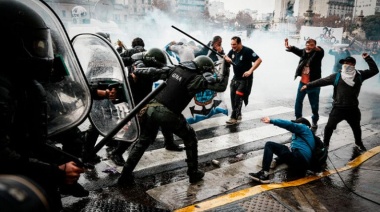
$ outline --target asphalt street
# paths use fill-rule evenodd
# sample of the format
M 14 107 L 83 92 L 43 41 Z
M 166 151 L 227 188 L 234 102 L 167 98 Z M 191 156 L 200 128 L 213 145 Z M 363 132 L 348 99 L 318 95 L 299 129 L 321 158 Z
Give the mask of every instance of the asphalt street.
M 270 99 L 258 97 L 247 107 L 243 108 L 243 121 L 237 125 L 229 126 L 224 123 L 229 118 L 221 115 L 192 125 L 196 131 L 199 141 L 199 154 L 200 168 L 206 172 L 204 180 L 194 185 L 189 183 L 186 173 L 185 152 L 170 152 L 163 148 L 163 140 L 161 135 L 144 155 L 135 170 L 136 185 L 130 188 L 122 188 L 113 185 L 123 167 L 115 166 L 107 157 L 104 147 L 98 154 L 103 157 L 103 161 L 96 165 L 96 169 L 87 171 L 79 181 L 90 193 L 90 197 L 78 198 L 67 196 L 62 198 L 66 211 L 265 211 L 376 211 L 380 209 L 380 193 L 378 176 L 379 166 L 379 155 L 380 111 L 378 107 L 380 100 L 380 96 L 375 83 L 373 89 L 363 89 L 359 99 L 362 118 L 363 141 L 368 151 L 360 154 L 354 146 L 354 141 L 351 129 L 346 122 L 340 123 L 332 138 L 329 153 L 329 158 L 326 171 L 318 174 L 311 173 L 301 178 L 293 176 L 287 172 L 286 166 L 280 166 L 270 172 L 271 185 L 260 185 L 248 178 L 247 173 L 258 171 L 264 144 L 269 140 L 287 144 L 290 138 L 290 133 L 277 127 L 261 123 L 260 118 L 267 115 L 273 118 L 294 119 L 293 98 L 284 98 Z M 317 134 L 323 137 L 323 129 L 331 109 L 331 90 L 327 89 L 321 93 L 320 106 L 320 119 Z M 310 109 L 305 98 L 304 111 L 306 117 L 310 119 Z M 124 159 L 129 155 L 125 152 Z M 211 162 L 217 160 L 218 164 Z

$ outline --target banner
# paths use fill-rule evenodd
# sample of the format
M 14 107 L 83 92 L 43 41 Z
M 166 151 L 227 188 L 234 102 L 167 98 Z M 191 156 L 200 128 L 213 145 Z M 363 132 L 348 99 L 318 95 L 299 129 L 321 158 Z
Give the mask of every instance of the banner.
M 320 27 L 303 26 L 302 25 L 300 32 L 300 43 L 304 42 L 309 39 L 314 39 L 316 40 L 318 45 L 322 44 L 331 45 L 337 44 L 341 44 L 343 35 L 343 28 Z

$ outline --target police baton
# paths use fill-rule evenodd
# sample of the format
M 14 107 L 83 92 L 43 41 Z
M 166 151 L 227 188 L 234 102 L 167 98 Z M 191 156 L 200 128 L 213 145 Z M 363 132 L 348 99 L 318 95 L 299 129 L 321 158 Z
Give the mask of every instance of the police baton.
M 223 58 L 224 56 L 208 46 L 204 44 L 195 38 L 183 31 L 176 27 L 172 25 L 172 29 L 173 28 L 184 34 L 194 40 L 198 43 L 210 50 L 216 54 Z M 237 65 L 232 61 L 231 60 L 231 64 L 235 66 Z
M 94 154 L 95 154 L 105 145 L 112 139 L 114 135 L 115 135 L 133 118 L 145 105 L 149 103 L 149 101 L 153 99 L 158 93 L 166 87 L 166 82 L 164 81 L 155 89 L 144 98 L 138 105 L 133 108 L 130 112 L 121 122 L 116 125 L 114 129 L 113 129 L 100 141 L 98 143 L 94 148 L 92 152 Z

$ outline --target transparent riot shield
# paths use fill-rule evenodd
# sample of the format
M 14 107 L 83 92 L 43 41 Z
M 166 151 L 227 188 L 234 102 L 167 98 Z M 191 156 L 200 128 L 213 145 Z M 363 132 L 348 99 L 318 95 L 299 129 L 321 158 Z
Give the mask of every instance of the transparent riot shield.
M 44 1 L 34 0 L 13 0 L 13 3 L 24 5 L 39 15 L 46 25 L 46 29 L 32 30 L 26 27 L 20 29 L 20 39 L 26 42 L 32 38 L 40 37 L 40 43 L 35 42 L 35 46 L 39 45 L 48 47 L 50 53 L 50 47 L 54 58 L 53 66 L 48 68 L 47 72 L 38 75 L 38 81 L 42 86 L 46 94 L 47 102 L 47 136 L 49 137 L 58 134 L 76 126 L 82 122 L 86 117 L 90 109 L 91 101 L 89 90 L 84 76 L 64 27 L 58 16 L 54 12 Z M 36 67 L 30 65 L 26 71 L 37 76 Z M 30 61 L 37 61 L 39 57 L 29 52 L 30 56 Z M 23 73 L 20 73 L 20 78 L 25 77 Z M 20 15 L 24 10 L 20 6 Z M 46 69 L 47 67 L 44 66 L 38 70 Z M 21 62 L 26 65 L 27 60 Z M 29 13 L 27 13 L 23 16 L 28 17 Z M 6 18 L 7 14 L 1 14 Z M 18 54 L 23 55 L 20 51 Z M 20 64 L 13 64 L 17 66 Z
M 101 135 L 106 136 L 130 113 L 134 106 L 133 100 L 125 74 L 123 64 L 119 56 L 115 50 L 107 40 L 95 34 L 85 33 L 76 36 L 72 39 L 72 43 L 76 52 L 85 74 L 89 85 L 93 101 L 89 117 L 91 124 L 95 126 Z M 139 132 L 139 128 L 137 118 L 133 117 L 112 139 L 129 142 L 133 142 L 138 138 Z

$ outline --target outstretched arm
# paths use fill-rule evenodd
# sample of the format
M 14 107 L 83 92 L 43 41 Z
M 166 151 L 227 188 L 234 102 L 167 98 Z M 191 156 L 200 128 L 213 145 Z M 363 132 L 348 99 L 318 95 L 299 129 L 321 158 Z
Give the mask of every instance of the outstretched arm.
M 362 56 L 362 57 L 367 63 L 369 67 L 369 69 L 364 71 L 360 71 L 361 75 L 362 75 L 362 79 L 363 81 L 371 77 L 372 77 L 378 73 L 379 73 L 379 71 L 378 67 L 372 57 L 367 53 L 363 53 Z

